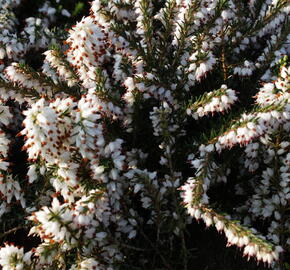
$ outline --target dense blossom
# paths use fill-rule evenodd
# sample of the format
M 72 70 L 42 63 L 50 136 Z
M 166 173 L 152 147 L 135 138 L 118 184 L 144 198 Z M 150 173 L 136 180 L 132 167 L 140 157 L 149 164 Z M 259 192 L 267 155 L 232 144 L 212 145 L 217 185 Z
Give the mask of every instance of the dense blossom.
M 14 10 L 22 1 L 0 0 L 0 99 L 0 218 L 4 220 L 8 215 L 19 214 L 21 227 L 39 240 L 29 252 L 8 243 L 0 249 L 0 264 L 3 269 L 92 269 L 111 270 L 144 265 L 149 269 L 189 269 L 189 263 L 195 255 L 188 241 L 190 224 L 202 219 L 207 227 L 213 226 L 227 238 L 227 246 L 236 245 L 243 255 L 269 265 L 274 269 L 281 270 L 289 252 L 289 164 L 290 98 L 289 35 L 287 20 L 290 10 L 288 1 L 218 1 L 212 0 L 190 1 L 178 0 L 158 1 L 134 0 L 92 1 L 90 15 L 84 17 L 60 37 L 50 27 L 59 13 L 65 17 L 71 16 L 68 11 L 47 1 L 38 9 L 41 17 L 25 18 L 22 32 L 17 33 Z M 35 70 L 20 60 L 32 51 L 43 51 L 43 68 Z M 20 169 L 13 164 L 13 151 L 19 151 Z M 222 187 L 227 196 L 220 201 L 216 189 Z M 261 229 L 255 220 L 263 221 L 263 233 L 257 232 Z M 62 39 L 62 43 L 48 47 Z M 18 231 L 18 226 L 7 233 Z
M 276 81 L 268 83 L 261 87 L 255 98 L 259 107 L 255 113 L 242 115 L 241 119 L 236 121 L 229 130 L 215 138 L 207 145 L 203 145 L 199 147 L 199 158 L 189 157 L 190 162 L 197 171 L 195 177 L 189 178 L 185 185 L 181 187 L 183 200 L 188 210 L 188 213 L 197 219 L 203 219 L 207 226 L 214 224 L 218 231 L 223 230 L 230 245 L 234 244 L 244 248 L 244 254 L 247 256 L 254 256 L 259 260 L 271 264 L 273 260 L 277 259 L 279 255 L 283 250 L 281 246 L 274 248 L 270 246 L 263 247 L 256 242 L 252 235 L 249 237 L 249 231 L 239 224 L 231 225 L 229 221 L 229 217 L 223 217 L 216 214 L 212 214 L 210 209 L 208 209 L 209 199 L 206 193 L 214 179 L 218 177 L 216 170 L 219 167 L 211 157 L 212 152 L 216 151 L 220 152 L 225 149 L 234 147 L 237 143 L 245 147 L 246 159 L 244 160 L 246 168 L 252 172 L 256 171 L 260 165 L 257 160 L 259 148 L 264 148 L 263 157 L 266 168 L 262 171 L 261 180 L 259 181 L 253 179 L 255 193 L 247 202 L 251 218 L 261 217 L 265 219 L 274 216 L 274 220 L 269 227 L 268 239 L 270 239 L 277 245 L 282 244 L 278 230 L 284 228 L 288 223 L 281 220 L 285 218 L 285 209 L 289 195 L 289 167 L 287 167 L 289 155 L 289 136 L 282 141 L 274 141 L 275 137 L 270 136 L 280 130 L 281 133 L 289 134 L 289 111 L 290 107 L 289 98 L 289 80 L 290 68 L 283 66 Z M 281 163 L 281 167 L 273 168 L 276 159 Z M 275 181 L 276 185 L 274 190 L 270 183 L 270 180 Z M 247 207 L 240 207 L 240 212 L 246 211 Z M 274 170 L 277 170 L 277 176 L 274 176 Z M 241 187 L 237 191 L 243 194 Z
M 1 269 L 6 270 L 18 270 L 27 269 L 27 267 L 31 265 L 31 258 L 32 252 L 30 252 L 24 253 L 24 252 L 23 248 L 19 248 L 13 245 L 10 245 L 6 244 L 5 247 L 1 248 L 0 253 L 0 264 L 3 268 Z

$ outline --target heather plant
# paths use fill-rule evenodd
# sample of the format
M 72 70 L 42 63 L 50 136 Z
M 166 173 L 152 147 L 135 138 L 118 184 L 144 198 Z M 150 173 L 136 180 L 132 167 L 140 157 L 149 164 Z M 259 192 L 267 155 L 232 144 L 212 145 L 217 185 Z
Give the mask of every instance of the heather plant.
M 40 65 L 42 61 L 37 58 L 40 63 L 35 63 L 35 56 L 40 55 L 42 51 L 47 50 L 50 45 L 57 42 L 61 42 L 66 37 L 66 33 L 63 27 L 71 25 L 71 20 L 76 20 L 71 17 L 78 16 L 82 11 L 84 4 L 72 0 L 70 1 L 57 0 L 49 1 L 41 0 L 37 1 L 23 0 L 0 0 L 0 69 L 1 71 L 8 65 L 15 61 L 27 61 L 36 65 Z M 63 24 L 60 28 L 60 24 Z
M 191 243 L 194 238 L 193 223 L 203 221 L 206 227 L 214 227 L 227 239 L 227 246 L 238 246 L 240 254 L 274 269 L 287 269 L 289 256 L 289 201 L 290 197 L 289 84 L 290 67 L 288 58 L 290 37 L 288 17 L 290 10 L 289 1 L 179 0 L 158 1 L 138 0 L 94 0 L 91 4 L 90 15 L 84 17 L 66 32 L 58 35 L 58 30 L 46 41 L 33 39 L 33 35 L 23 42 L 23 48 L 51 45 L 43 54 L 44 62 L 42 68 L 33 68 L 25 62 L 25 54 L 17 54 L 16 58 L 8 56 L 6 43 L 2 41 L 6 58 L 12 59 L 3 71 L 0 88 L 1 106 L 1 153 L 0 212 L 2 224 L 0 237 L 9 239 L 10 235 L 20 229 L 28 233 L 27 239 L 34 239 L 32 246 L 19 247 L 8 242 L 0 248 L 0 264 L 3 269 L 188 269 L 195 269 L 196 249 Z

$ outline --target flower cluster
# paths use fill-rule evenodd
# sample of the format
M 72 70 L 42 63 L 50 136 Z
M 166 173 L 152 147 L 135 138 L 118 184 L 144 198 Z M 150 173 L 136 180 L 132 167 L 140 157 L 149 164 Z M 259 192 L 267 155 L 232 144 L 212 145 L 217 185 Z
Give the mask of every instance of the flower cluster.
M 23 22 L 19 22 L 15 14 L 15 9 L 20 6 L 21 6 L 23 1 L 19 0 L 0 0 L 0 28 L 1 32 L 0 37 L 0 67 L 1 71 L 11 60 L 18 60 L 31 50 L 45 49 L 52 43 L 56 41 L 57 36 L 51 31 L 50 26 L 52 25 L 56 18 L 57 9 L 48 1 L 41 1 L 42 3 L 39 7 L 37 16 L 25 18 L 24 27 L 21 28 L 21 31 L 17 32 L 18 25 Z M 62 9 L 59 15 L 66 17 L 71 15 L 66 9 Z
M 213 114 L 216 112 L 223 112 L 228 110 L 231 106 L 237 99 L 237 97 L 235 91 L 231 89 L 227 89 L 227 85 L 222 85 L 220 89 L 213 92 L 209 92 L 207 93 L 197 101 L 190 105 L 186 112 L 187 112 L 187 114 L 192 116 L 196 120 L 201 117 L 205 116 L 209 114 Z
M 73 86 L 77 84 L 78 83 L 77 78 L 75 74 L 69 65 L 69 63 L 63 58 L 62 57 L 61 53 L 62 52 L 57 49 L 53 49 L 55 50 L 49 50 L 44 53 L 46 57 L 45 58 L 46 63 L 56 70 L 60 78 L 62 78 L 68 85 L 69 86 Z
M 210 140 L 210 144 L 199 146 L 199 157 L 189 156 L 190 163 L 196 170 L 195 177 L 191 177 L 181 188 L 183 201 L 187 207 L 188 213 L 197 219 L 202 219 L 208 226 L 214 224 L 218 231 L 224 231 L 229 245 L 233 244 L 244 248 L 244 254 L 249 257 L 254 256 L 259 260 L 269 264 L 278 259 L 279 253 L 284 250 L 280 245 L 285 245 L 290 240 L 282 241 L 279 236 L 288 222 L 284 223 L 285 209 L 289 195 L 289 167 L 287 167 L 289 156 L 289 100 L 289 79 L 290 67 L 282 66 L 277 80 L 262 86 L 255 97 L 259 107 L 252 113 L 242 115 L 241 119 L 236 120 L 228 130 L 217 137 Z M 249 237 L 249 230 L 236 223 L 234 225 L 224 217 L 217 214 L 212 209 L 208 208 L 209 200 L 207 192 L 214 179 L 218 179 L 219 167 L 213 157 L 213 152 L 221 153 L 225 149 L 233 148 L 237 143 L 245 147 L 245 158 L 241 161 L 250 172 L 255 172 L 262 163 L 258 158 L 261 152 L 266 167 L 263 171 L 259 182 L 253 177 L 254 195 L 248 199 L 245 206 L 239 208 L 239 212 L 250 211 L 248 218 L 260 218 L 267 219 L 274 216 L 274 221 L 270 223 L 268 238 L 278 245 L 275 249 L 267 245 L 263 247 L 258 240 L 251 242 L 253 236 Z M 244 190 L 239 186 L 237 194 L 245 194 Z M 271 186 L 271 181 L 276 182 L 275 187 Z M 276 168 L 274 164 L 282 164 Z
M 5 244 L 5 247 L 1 248 L 0 253 L 0 266 L 1 264 L 3 270 L 12 270 L 10 269 L 17 270 L 28 269 L 28 268 L 31 264 L 31 259 L 32 253 L 31 251 L 26 253 L 25 254 L 23 248 L 19 248 L 13 245 L 11 245 Z

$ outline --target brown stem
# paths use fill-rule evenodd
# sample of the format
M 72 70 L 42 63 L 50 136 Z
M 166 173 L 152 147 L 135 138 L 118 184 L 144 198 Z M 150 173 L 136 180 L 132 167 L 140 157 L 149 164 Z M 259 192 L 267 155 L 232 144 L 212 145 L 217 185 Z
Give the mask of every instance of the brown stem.
M 1 234 L 0 235 L 0 239 L 4 238 L 6 236 L 19 230 L 25 228 L 23 226 L 20 226 L 13 228 Z

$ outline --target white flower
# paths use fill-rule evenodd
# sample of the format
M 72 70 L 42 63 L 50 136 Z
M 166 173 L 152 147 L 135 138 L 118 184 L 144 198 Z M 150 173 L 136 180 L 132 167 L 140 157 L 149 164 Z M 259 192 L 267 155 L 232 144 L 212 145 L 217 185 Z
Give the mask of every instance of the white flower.
M 12 245 L 5 244 L 5 247 L 0 248 L 0 266 L 1 264 L 3 270 L 9 270 L 13 269 L 18 270 L 26 269 L 30 265 L 31 261 L 31 257 L 32 253 L 30 252 L 24 253 L 24 252 L 23 248 L 19 248 Z

